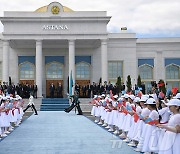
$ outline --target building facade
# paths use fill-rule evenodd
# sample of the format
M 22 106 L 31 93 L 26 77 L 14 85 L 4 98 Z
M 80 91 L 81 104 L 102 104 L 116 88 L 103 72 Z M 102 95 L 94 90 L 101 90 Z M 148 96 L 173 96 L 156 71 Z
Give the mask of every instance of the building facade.
M 180 38 L 136 38 L 136 34 L 123 31 L 120 33 L 107 33 L 107 25 L 111 18 L 107 15 L 105 11 L 74 11 L 64 6 L 57 2 L 53 2 L 46 6 L 40 8 L 33 12 L 4 12 L 4 16 L 0 18 L 1 21 L 4 27 L 4 31 L 0 36 L 0 78 L 1 82 L 9 82 L 9 76 L 14 84 L 21 83 L 37 84 L 38 88 L 38 97 L 47 96 L 49 92 L 48 87 L 52 82 L 56 84 L 60 82 L 63 84 L 65 95 L 67 92 L 67 88 L 69 77 L 72 77 L 74 83 L 77 82 L 82 85 L 94 82 L 99 82 L 99 79 L 102 78 L 102 82 L 107 81 L 116 82 L 118 76 L 121 76 L 123 82 L 126 82 L 127 75 L 130 75 L 132 80 L 132 84 L 136 83 L 138 74 L 145 83 L 147 88 L 151 86 L 150 82 L 153 81 L 165 80 L 170 88 L 175 87 L 180 88 Z

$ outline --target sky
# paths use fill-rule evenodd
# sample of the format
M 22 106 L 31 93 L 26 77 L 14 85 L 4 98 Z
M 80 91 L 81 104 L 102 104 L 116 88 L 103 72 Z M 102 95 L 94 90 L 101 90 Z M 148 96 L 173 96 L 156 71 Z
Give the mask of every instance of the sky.
M 59 2 L 64 6 L 68 7 L 75 11 L 107 11 L 107 15 L 112 17 L 107 26 L 108 32 L 115 33 L 121 32 L 121 27 L 127 27 L 128 32 L 136 33 L 137 38 L 166 37 L 180 37 L 180 0 L 54 0 L 55 1 Z M 34 11 L 42 6 L 48 5 L 50 3 L 54 1 L 52 0 L 0 0 L 0 16 L 2 17 L 4 11 Z M 0 34 L 3 30 L 3 26 L 0 22 Z

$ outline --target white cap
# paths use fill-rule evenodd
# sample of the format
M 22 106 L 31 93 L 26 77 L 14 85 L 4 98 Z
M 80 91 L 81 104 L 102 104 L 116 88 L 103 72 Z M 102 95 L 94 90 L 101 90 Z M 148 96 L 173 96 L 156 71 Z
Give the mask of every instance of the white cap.
M 172 99 L 165 105 L 170 106 L 180 106 L 180 100 L 176 99 Z
M 119 97 L 117 101 L 122 102 L 123 100 L 123 98 L 121 96 L 120 99 Z
M 117 99 L 118 97 L 118 95 L 116 95 L 112 96 Z
M 142 102 L 146 102 L 147 101 L 147 97 L 146 96 L 142 96 L 140 100 L 138 101 Z
M 180 99 L 180 93 L 177 93 L 175 97 L 173 98 Z
M 137 96 L 134 100 L 135 103 L 140 102 L 140 98 L 138 97 Z
M 7 99 L 11 99 L 10 98 L 9 94 L 8 96 L 6 96 Z
M 134 95 L 129 95 L 129 97 L 132 101 L 136 98 L 135 97 Z
M 7 98 L 6 97 L 2 97 L 2 100 L 7 100 Z
M 153 104 L 157 104 L 156 103 L 155 99 L 151 98 L 149 98 L 146 102 L 145 104 L 149 104 L 149 105 Z
M 102 94 L 101 97 L 105 97 L 105 94 Z
M 127 94 L 125 94 L 121 97 L 128 98 L 130 96 Z

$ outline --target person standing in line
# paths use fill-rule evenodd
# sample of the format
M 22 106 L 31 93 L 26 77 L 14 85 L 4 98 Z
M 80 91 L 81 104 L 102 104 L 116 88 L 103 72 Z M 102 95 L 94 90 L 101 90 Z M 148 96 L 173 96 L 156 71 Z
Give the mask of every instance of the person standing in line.
M 63 87 L 60 81 L 57 88 L 57 96 L 58 98 L 62 98 L 63 97 L 62 92 L 63 91 Z
M 34 87 L 33 90 L 34 88 L 33 92 L 34 98 L 38 99 L 37 98 L 37 93 L 38 89 L 36 84 L 34 84 Z
M 53 83 L 51 83 L 50 90 L 50 97 L 53 98 L 54 98 L 55 87 Z

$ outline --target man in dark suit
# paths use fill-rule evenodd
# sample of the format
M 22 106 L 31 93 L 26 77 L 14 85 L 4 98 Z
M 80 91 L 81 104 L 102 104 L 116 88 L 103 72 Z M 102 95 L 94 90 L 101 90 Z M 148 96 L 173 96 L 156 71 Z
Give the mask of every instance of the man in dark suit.
M 77 107 L 78 113 L 78 115 L 82 115 L 83 113 L 80 107 L 80 103 L 78 99 L 79 99 L 79 95 L 78 91 L 75 91 L 73 96 L 69 96 L 73 99 L 71 106 L 65 109 L 64 111 L 68 113 L 75 107 Z
M 54 98 L 55 87 L 53 83 L 51 83 L 50 88 L 50 97 L 53 98 Z
M 61 84 L 61 81 L 58 85 L 57 90 L 57 97 L 60 98 L 58 97 L 62 98 L 64 96 L 62 94 L 63 88 Z

